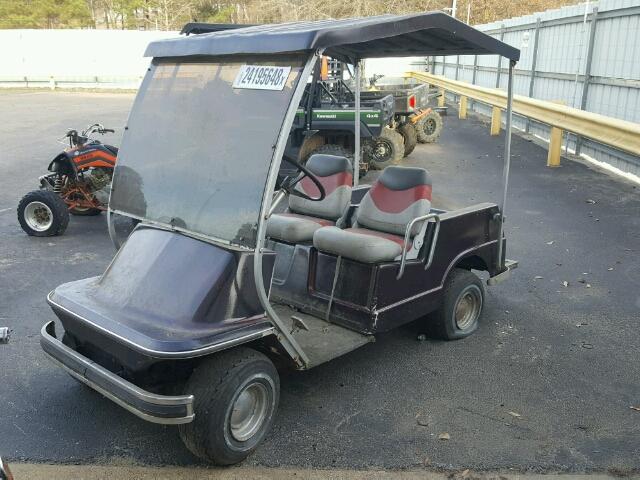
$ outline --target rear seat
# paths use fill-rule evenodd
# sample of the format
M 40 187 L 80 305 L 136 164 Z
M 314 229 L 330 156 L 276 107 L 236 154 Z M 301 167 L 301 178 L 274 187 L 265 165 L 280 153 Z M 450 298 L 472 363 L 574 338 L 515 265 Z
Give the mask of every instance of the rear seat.
M 415 218 L 428 214 L 431 208 L 432 182 L 429 174 L 424 168 L 391 166 L 386 168 L 364 197 L 356 212 L 356 217 L 353 228 L 341 229 L 334 226 L 327 226 L 316 229 L 313 239 L 313 244 L 318 250 L 366 263 L 376 263 L 396 260 L 405 249 L 411 248 L 411 242 L 405 246 L 404 239 L 405 231 L 409 222 Z M 421 225 L 417 224 L 413 229 L 412 236 L 417 234 Z

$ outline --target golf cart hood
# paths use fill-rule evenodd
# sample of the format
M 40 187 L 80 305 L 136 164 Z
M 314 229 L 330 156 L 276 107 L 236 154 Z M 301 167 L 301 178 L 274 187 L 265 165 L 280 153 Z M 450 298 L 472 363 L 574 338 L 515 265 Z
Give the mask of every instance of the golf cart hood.
M 103 275 L 60 285 L 48 296 L 48 301 L 62 322 L 66 331 L 71 331 L 81 341 L 100 346 L 102 350 L 112 353 L 127 350 L 152 358 L 186 358 L 208 353 L 221 344 L 228 344 L 240 338 L 265 335 L 272 331 L 257 297 L 253 275 L 253 253 L 231 251 L 173 232 L 139 226 L 127 240 Z M 274 255 L 265 255 L 263 275 L 270 280 Z M 129 354 L 119 358 L 131 359 L 133 355 Z

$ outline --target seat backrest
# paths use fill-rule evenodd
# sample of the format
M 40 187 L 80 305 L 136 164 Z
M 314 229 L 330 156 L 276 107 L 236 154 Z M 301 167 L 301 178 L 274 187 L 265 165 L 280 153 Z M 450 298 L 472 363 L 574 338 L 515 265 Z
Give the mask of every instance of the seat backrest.
M 353 178 L 351 163 L 346 157 L 322 154 L 315 154 L 310 157 L 306 164 L 307 169 L 314 173 L 324 188 L 326 196 L 322 201 L 310 201 L 291 195 L 289 199 L 289 208 L 292 212 L 336 220 L 341 217 L 350 202 Z M 319 194 L 317 187 L 310 178 L 305 177 L 295 188 L 313 198 L 317 198 Z
M 411 167 L 389 166 L 382 173 L 363 199 L 357 211 L 356 220 L 357 226 L 388 233 L 399 235 L 404 235 L 409 222 L 415 218 L 428 214 L 431 208 L 432 184 L 429 173 L 424 168 Z M 416 225 L 412 234 L 416 235 L 420 225 Z

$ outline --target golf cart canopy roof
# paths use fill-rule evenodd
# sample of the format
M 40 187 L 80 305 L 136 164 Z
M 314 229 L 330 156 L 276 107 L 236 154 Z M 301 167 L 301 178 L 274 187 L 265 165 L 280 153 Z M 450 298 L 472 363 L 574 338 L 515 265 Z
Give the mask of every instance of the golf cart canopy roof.
M 261 25 L 244 28 L 223 30 L 199 35 L 161 40 L 150 43 L 145 53 L 147 57 L 175 57 L 205 55 L 270 54 L 276 53 L 324 50 L 324 54 L 341 60 L 351 62 L 367 58 L 398 57 L 440 55 L 478 55 L 491 54 L 500 55 L 517 62 L 520 54 L 519 50 L 471 27 L 442 12 L 429 12 L 402 16 L 390 15 L 348 19 Z

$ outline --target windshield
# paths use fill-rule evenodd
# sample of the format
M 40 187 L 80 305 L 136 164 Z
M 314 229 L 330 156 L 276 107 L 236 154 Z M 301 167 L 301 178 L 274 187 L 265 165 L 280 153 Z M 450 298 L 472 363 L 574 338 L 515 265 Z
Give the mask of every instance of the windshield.
M 275 144 L 305 59 L 302 55 L 261 55 L 223 58 L 154 60 L 134 103 L 119 153 L 110 202 L 111 210 L 244 246 L 254 247 L 261 201 Z

